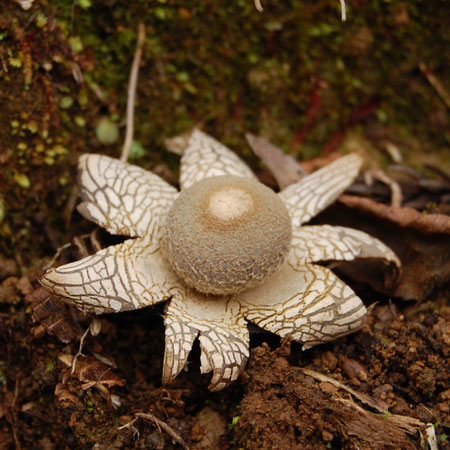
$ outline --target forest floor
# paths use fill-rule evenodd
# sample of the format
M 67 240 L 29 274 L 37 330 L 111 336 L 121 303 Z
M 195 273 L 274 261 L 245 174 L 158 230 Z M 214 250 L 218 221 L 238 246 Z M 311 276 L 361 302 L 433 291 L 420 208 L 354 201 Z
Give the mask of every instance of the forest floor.
M 5 1 L 0 12 L 0 449 L 110 448 L 381 449 L 434 448 L 447 448 L 450 431 L 450 177 L 448 72 L 442 57 L 450 39 L 444 32 L 446 12 L 441 2 L 412 2 L 349 1 L 351 16 L 346 26 L 339 23 L 339 11 L 330 2 L 296 1 L 266 6 L 263 15 L 255 11 L 253 2 L 194 1 L 183 7 L 174 2 L 106 2 L 37 0 L 30 11 L 24 11 L 13 1 Z M 125 120 L 126 89 L 139 19 L 148 25 L 137 95 L 135 140 L 129 160 L 177 184 L 178 158 L 164 149 L 164 140 L 198 125 L 240 153 L 263 182 L 275 188 L 278 180 L 251 152 L 244 139 L 246 131 L 265 136 L 300 162 L 309 170 L 332 160 L 339 151 L 359 151 L 365 158 L 364 173 L 340 201 L 316 218 L 314 222 L 347 225 L 369 232 L 393 248 L 403 263 L 403 275 L 393 287 L 383 284 L 381 268 L 367 265 L 341 266 L 335 269 L 372 310 L 362 331 L 303 352 L 300 345 L 255 329 L 251 335 L 251 354 L 245 373 L 223 392 L 208 392 L 209 376 L 200 374 L 198 344 L 192 351 L 187 369 L 169 386 L 160 385 L 164 347 L 163 306 L 101 317 L 101 332 L 96 336 L 86 335 L 75 372 L 70 367 L 91 319 L 45 294 L 36 281 L 57 250 L 75 237 L 91 232 L 94 226 L 76 213 L 75 164 L 81 154 L 88 151 L 119 157 Z M 400 204 L 392 206 L 392 185 L 385 180 L 398 184 L 402 195 Z M 61 253 L 58 264 L 78 258 L 71 248 Z

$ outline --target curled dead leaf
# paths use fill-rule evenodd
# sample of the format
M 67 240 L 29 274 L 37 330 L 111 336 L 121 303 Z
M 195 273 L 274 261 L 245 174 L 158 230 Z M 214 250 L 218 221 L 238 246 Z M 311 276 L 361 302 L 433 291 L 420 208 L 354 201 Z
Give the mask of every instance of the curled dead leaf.
M 367 283 L 379 291 L 398 297 L 406 299 L 425 300 L 431 296 L 448 298 L 450 290 L 450 217 L 439 214 L 422 215 L 414 209 L 402 207 L 398 208 L 385 205 L 363 197 L 345 195 L 340 197 L 339 201 L 316 218 L 317 222 L 343 225 L 362 230 L 378 238 L 395 251 L 402 263 L 402 273 L 399 282 L 390 286 L 383 284 L 381 276 L 371 262 L 362 262 L 357 265 L 342 265 L 338 268 L 347 275 L 359 281 Z
M 71 393 L 66 385 L 62 383 L 58 383 L 55 388 L 55 395 L 58 400 L 62 403 L 67 405 L 69 403 L 75 403 L 78 401 L 78 397 L 75 394 Z
M 77 339 L 81 334 L 81 329 L 78 323 L 74 322 L 65 304 L 54 297 L 43 288 L 39 287 L 30 293 L 25 297 L 25 301 L 30 304 L 32 311 L 32 321 L 40 324 L 45 329 L 47 333 L 55 337 L 62 342 L 67 343 Z
M 113 373 L 112 369 L 96 359 L 89 356 L 85 356 L 78 359 L 76 369 L 73 376 L 77 377 L 83 384 L 81 389 L 87 390 L 98 383 L 109 387 L 116 386 L 125 386 L 125 379 L 121 378 Z
M 304 176 L 306 175 L 306 172 L 302 167 L 294 158 L 284 152 L 269 141 L 267 139 L 255 136 L 250 133 L 246 133 L 246 138 L 254 153 L 262 159 L 275 178 L 281 190 L 282 189 L 298 181 Z
M 219 413 L 208 407 L 206 407 L 197 414 L 191 433 L 191 440 L 198 441 L 195 447 L 197 449 L 205 449 L 218 448 L 219 440 L 222 435 L 226 432 L 226 424 L 223 418 Z

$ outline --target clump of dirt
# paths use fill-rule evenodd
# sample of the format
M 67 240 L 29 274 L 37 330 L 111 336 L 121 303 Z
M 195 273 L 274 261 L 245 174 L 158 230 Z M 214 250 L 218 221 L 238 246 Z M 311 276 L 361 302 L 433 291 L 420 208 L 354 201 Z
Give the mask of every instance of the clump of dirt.
M 419 431 L 424 432 L 425 424 L 435 424 L 443 444 L 446 440 L 444 424 L 449 425 L 449 397 L 450 349 L 449 328 L 450 308 L 444 307 L 438 309 L 435 304 L 429 303 L 406 312 L 406 317 L 399 313 L 394 315 L 388 306 L 377 307 L 365 329 L 354 337 L 344 339 L 333 345 L 323 346 L 302 354 L 297 345 L 290 351 L 288 342 L 274 352 L 265 344 L 253 350 L 248 367 L 249 378 L 246 384 L 246 393 L 240 405 L 239 419 L 234 431 L 235 439 L 245 448 L 317 448 L 321 446 L 329 448 L 417 448 Z M 350 387 L 353 393 L 340 389 L 329 382 L 312 378 L 305 369 L 314 370 Z M 410 418 L 417 418 L 416 426 L 410 428 Z M 370 405 L 377 405 L 378 415 Z M 355 397 L 354 392 L 361 394 L 360 398 Z

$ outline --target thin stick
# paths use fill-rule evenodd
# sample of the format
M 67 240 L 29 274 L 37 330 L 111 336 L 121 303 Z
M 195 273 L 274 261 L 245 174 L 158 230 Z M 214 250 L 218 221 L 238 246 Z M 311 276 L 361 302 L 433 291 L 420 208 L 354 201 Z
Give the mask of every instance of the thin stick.
M 377 401 L 367 394 L 362 392 L 358 392 L 338 381 L 321 373 L 305 368 L 300 368 L 301 372 L 319 381 L 326 382 L 346 391 L 363 403 L 369 406 L 375 410 L 380 414 L 385 414 L 387 410 L 378 404 Z M 413 433 L 426 425 L 416 418 L 394 414 L 389 414 L 390 420 L 393 424 L 401 427 L 405 431 L 409 433 Z M 358 405 L 354 402 L 350 400 L 347 400 L 341 397 L 336 397 L 336 400 L 341 402 L 349 406 L 351 401 L 351 406 L 360 411 L 368 412 L 367 410 Z
M 17 402 L 19 391 L 20 382 L 19 375 L 16 375 L 16 379 L 15 386 L 14 395 L 11 407 L 12 408 L 12 412 L 11 416 L 12 416 L 11 424 L 13 432 L 13 436 L 16 450 L 21 450 L 21 445 L 19 437 L 17 433 L 16 424 L 17 419 L 18 421 L 17 406 Z
M 136 49 L 130 73 L 130 76 L 127 94 L 128 96 L 127 100 L 126 121 L 126 134 L 121 156 L 121 161 L 126 162 L 128 159 L 133 139 L 134 129 L 134 111 L 136 92 L 140 62 L 142 54 L 142 50 L 145 39 L 145 25 L 139 22 Z
M 388 176 L 381 170 L 372 170 L 372 176 L 377 179 L 381 182 L 389 186 L 391 193 L 391 206 L 396 207 L 401 207 L 403 199 L 402 191 L 400 185 L 394 180 Z
M 261 4 L 261 1 L 259 0 L 254 0 L 254 2 L 255 6 L 258 11 L 259 12 L 263 12 L 263 8 Z
M 139 418 L 143 418 L 154 422 L 160 432 L 162 428 L 175 442 L 176 442 L 186 450 L 190 450 L 189 449 L 182 437 L 171 427 L 165 422 L 158 418 L 152 414 L 148 413 L 141 413 L 139 412 L 135 414 L 135 418 L 129 422 L 119 428 L 119 430 L 131 427 Z
M 340 0 L 341 10 L 341 21 L 344 22 L 346 21 L 346 5 L 345 0 Z
M 69 242 L 70 243 L 67 243 L 62 246 L 58 247 L 58 248 L 55 254 L 47 265 L 44 266 L 43 270 L 45 271 L 51 267 L 56 261 L 59 257 L 61 255 L 62 251 L 72 246 L 73 244 Z
M 72 362 L 71 375 L 75 372 L 76 366 L 77 361 L 80 356 L 83 356 L 82 350 L 83 350 L 84 341 L 86 337 L 90 330 L 90 326 L 89 326 L 81 337 L 79 345 L 79 349 Z
M 435 90 L 447 107 L 450 108 L 450 96 L 444 86 L 436 76 L 432 72 L 430 68 L 426 66 L 426 65 L 423 61 L 419 63 L 419 68 L 422 73 L 430 84 Z

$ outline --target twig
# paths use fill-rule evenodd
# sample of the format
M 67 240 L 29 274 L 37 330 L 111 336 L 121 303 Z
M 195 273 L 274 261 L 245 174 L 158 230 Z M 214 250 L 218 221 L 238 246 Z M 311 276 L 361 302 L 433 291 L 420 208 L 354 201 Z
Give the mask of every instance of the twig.
M 437 441 L 435 432 L 435 428 L 432 423 L 428 423 L 424 431 L 425 437 L 427 442 L 430 449 L 431 450 L 438 450 L 439 447 Z
M 79 349 L 72 362 L 71 374 L 72 376 L 75 371 L 77 360 L 79 357 L 80 356 L 84 356 L 82 352 L 85 338 L 89 332 L 91 327 L 89 326 L 83 334 L 80 340 Z
M 340 0 L 341 10 L 341 21 L 344 22 L 346 21 L 346 7 L 345 0 Z
M 63 211 L 63 216 L 65 229 L 68 230 L 70 227 L 72 216 L 79 198 L 79 190 L 78 185 L 74 184 L 70 191 L 68 199 L 65 205 Z
M 367 394 L 358 392 L 342 383 L 336 380 L 321 373 L 305 368 L 299 369 L 305 374 L 319 381 L 326 382 L 331 384 L 338 388 L 342 389 L 348 392 L 359 400 L 364 404 L 368 405 L 379 413 L 384 413 L 385 411 L 384 407 L 382 406 L 374 399 Z
M 17 402 L 19 391 L 20 382 L 19 375 L 16 375 L 15 386 L 14 394 L 13 399 L 11 406 L 12 412 L 12 417 L 11 424 L 13 432 L 13 436 L 16 450 L 21 450 L 21 445 L 19 437 L 17 433 L 16 424 L 17 419 L 18 421 L 17 406 Z
M 143 418 L 150 421 L 153 421 L 160 431 L 162 429 L 176 442 L 186 450 L 190 450 L 189 449 L 182 437 L 171 427 L 167 423 L 156 417 L 152 414 L 148 413 L 136 413 L 134 419 L 122 426 L 118 428 L 120 430 L 131 427 L 139 418 Z
M 398 315 L 396 309 L 395 311 L 395 306 L 392 301 L 392 299 L 389 299 L 389 308 L 391 313 L 394 318 L 394 319 L 402 321 L 404 319 Z
M 8 73 L 8 68 L 6 64 L 5 59 L 3 57 L 3 52 L 0 52 L 0 58 L 3 70 L 6 73 Z
M 326 382 L 346 391 L 363 403 L 371 407 L 379 414 L 386 415 L 387 410 L 380 406 L 375 399 L 364 393 L 358 392 L 340 382 L 321 373 L 305 368 L 299 368 L 303 373 L 319 381 Z M 424 429 L 426 426 L 426 431 L 429 432 L 429 425 L 413 417 L 399 415 L 389 413 L 389 421 L 394 425 L 400 428 L 404 431 L 411 434 Z M 361 412 L 367 413 L 367 411 L 350 399 L 346 399 L 338 396 L 336 396 L 336 400 Z M 431 432 L 427 437 L 427 441 L 429 444 L 432 440 Z
M 430 68 L 426 66 L 424 62 L 419 62 L 419 68 L 428 81 L 438 94 L 444 102 L 446 106 L 450 109 L 450 96 L 444 86 L 437 78 L 432 72 Z
M 381 170 L 371 170 L 368 174 L 370 178 L 370 176 L 385 184 L 390 188 L 391 194 L 391 206 L 396 207 L 401 207 L 403 199 L 403 197 L 400 185 Z
M 83 75 L 80 66 L 75 62 L 71 62 L 72 75 L 74 79 L 78 84 L 82 84 L 84 81 Z
M 45 271 L 51 267 L 59 257 L 61 255 L 62 251 L 72 246 L 73 244 L 69 242 L 59 247 L 58 248 L 55 254 L 48 264 L 45 265 L 43 269 Z
M 130 73 L 130 76 L 127 94 L 128 94 L 126 116 L 126 134 L 121 156 L 121 161 L 126 162 L 128 159 L 133 139 L 134 129 L 134 110 L 139 68 L 142 54 L 142 50 L 145 39 L 145 25 L 139 22 L 136 48 Z
M 84 356 L 82 352 L 84 344 L 84 341 L 87 336 L 87 335 L 90 331 L 92 336 L 96 336 L 100 333 L 101 329 L 101 323 L 99 319 L 95 318 L 93 318 L 89 326 L 83 334 L 80 340 L 79 349 L 77 353 L 73 359 L 72 363 L 71 372 L 71 376 L 75 372 L 77 360 L 80 356 Z
M 254 3 L 255 7 L 258 11 L 259 12 L 263 12 L 263 8 L 260 0 L 254 0 Z

